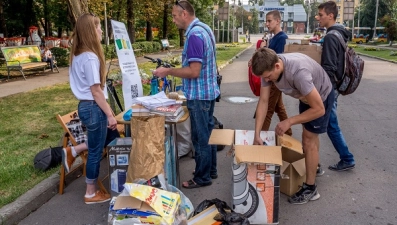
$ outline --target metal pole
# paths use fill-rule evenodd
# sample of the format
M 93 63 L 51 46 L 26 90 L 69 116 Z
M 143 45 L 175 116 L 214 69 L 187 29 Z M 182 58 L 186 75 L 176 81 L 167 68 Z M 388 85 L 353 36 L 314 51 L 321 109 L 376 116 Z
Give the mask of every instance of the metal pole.
M 359 8 L 358 21 L 358 35 L 360 31 L 360 11 L 361 5 L 359 2 Z
M 218 19 L 218 24 L 217 29 L 218 27 L 217 32 L 217 42 L 221 41 L 220 40 L 220 35 L 219 37 L 220 33 L 219 35 L 220 28 L 219 30 L 220 27 L 219 22 L 219 16 Z
M 226 21 L 222 21 L 222 43 L 224 43 L 224 22 Z
M 310 14 L 310 1 L 307 1 L 308 5 L 308 9 L 307 20 L 307 33 L 309 33 L 309 26 L 310 22 L 309 24 Z
M 352 34 L 354 38 L 354 26 L 355 22 L 354 17 L 354 3 L 353 5 L 353 16 L 352 29 Z
M 242 20 L 241 24 L 242 30 L 242 34 L 245 34 L 244 29 L 243 20 L 244 16 L 243 9 L 243 5 L 241 5 L 242 12 L 241 10 L 242 14 Z
M 229 23 L 230 19 L 230 14 L 229 16 L 230 9 L 230 5 L 228 2 L 228 11 L 227 15 L 228 19 L 227 20 L 228 25 L 227 26 L 227 43 L 229 43 L 229 39 L 230 25 L 229 26 L 230 22 Z
M 377 20 L 378 10 L 379 0 L 377 0 L 376 5 L 375 20 L 374 27 L 374 31 L 373 38 L 377 37 L 376 36 L 376 30 Z
M 235 31 L 234 24 L 234 16 L 232 19 L 232 43 L 234 43 L 234 29 Z
M 104 2 L 104 16 L 105 20 L 104 18 L 105 30 L 105 44 L 108 45 L 109 45 L 108 31 L 107 22 L 107 13 L 106 6 L 106 2 Z

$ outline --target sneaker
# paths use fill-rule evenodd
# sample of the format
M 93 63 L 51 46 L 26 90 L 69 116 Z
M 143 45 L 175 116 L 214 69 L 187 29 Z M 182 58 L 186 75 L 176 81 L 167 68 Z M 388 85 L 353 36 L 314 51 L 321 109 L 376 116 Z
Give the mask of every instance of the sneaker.
M 66 172 L 67 173 L 69 172 L 72 165 L 75 160 L 75 157 L 73 157 L 71 149 L 71 147 L 66 147 L 68 148 L 63 148 L 62 155 L 62 162 Z
M 325 172 L 322 168 L 321 164 L 318 164 L 317 170 L 316 173 L 317 178 L 318 177 L 322 176 Z
M 98 190 L 95 194 L 95 196 L 91 198 L 84 197 L 85 204 L 93 204 L 106 202 L 110 200 L 111 199 L 110 194 L 106 194 L 101 191 Z
M 345 163 L 347 162 L 340 160 L 337 164 L 331 165 L 328 167 L 330 170 L 337 171 L 343 171 L 350 170 L 355 168 L 355 164 L 353 163 Z
M 318 193 L 316 185 L 315 186 L 314 190 L 309 189 L 309 187 L 304 182 L 302 186 L 300 186 L 300 190 L 288 199 L 288 201 L 292 204 L 304 204 L 310 201 L 312 201 L 316 200 L 320 198 L 320 194 Z

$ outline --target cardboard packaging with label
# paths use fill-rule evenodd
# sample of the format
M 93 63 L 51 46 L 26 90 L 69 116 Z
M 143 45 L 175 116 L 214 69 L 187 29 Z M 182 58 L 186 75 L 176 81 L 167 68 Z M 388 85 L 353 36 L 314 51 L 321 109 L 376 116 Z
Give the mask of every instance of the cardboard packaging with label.
M 310 57 L 320 64 L 321 62 L 322 46 L 319 46 L 315 44 L 301 44 L 301 42 L 300 41 L 298 45 L 296 42 L 288 42 L 288 38 L 287 41 L 287 43 L 284 48 L 284 53 L 301 53 L 306 55 Z M 296 41 L 298 40 L 294 40 L 292 41 Z
M 108 144 L 107 149 L 108 147 L 109 169 L 109 178 L 110 193 L 112 197 L 118 195 L 124 188 L 124 184 L 126 181 L 128 165 L 129 165 L 129 159 L 132 143 L 131 137 L 127 137 L 125 138 L 115 138 L 112 142 Z

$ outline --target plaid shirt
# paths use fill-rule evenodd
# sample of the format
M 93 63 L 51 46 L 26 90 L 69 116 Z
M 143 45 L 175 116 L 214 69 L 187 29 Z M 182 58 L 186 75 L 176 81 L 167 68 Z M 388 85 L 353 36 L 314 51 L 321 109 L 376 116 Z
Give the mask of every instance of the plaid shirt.
M 190 62 L 200 62 L 202 65 L 199 77 L 197 78 L 186 78 L 182 79 L 183 83 L 183 89 L 187 100 L 213 100 L 221 93 L 217 84 L 217 71 L 215 58 L 216 52 L 214 52 L 215 48 L 212 44 L 216 42 L 213 34 L 210 28 L 205 24 L 201 22 L 196 18 L 188 27 L 185 33 L 186 40 L 184 46 L 182 54 L 182 67 L 188 67 Z M 200 45 L 194 46 L 190 46 L 196 44 L 191 42 L 189 46 L 189 41 L 190 38 L 198 40 L 198 38 L 203 41 L 203 55 L 201 56 L 189 57 L 189 53 L 193 51 L 193 48 L 197 47 L 201 47 Z

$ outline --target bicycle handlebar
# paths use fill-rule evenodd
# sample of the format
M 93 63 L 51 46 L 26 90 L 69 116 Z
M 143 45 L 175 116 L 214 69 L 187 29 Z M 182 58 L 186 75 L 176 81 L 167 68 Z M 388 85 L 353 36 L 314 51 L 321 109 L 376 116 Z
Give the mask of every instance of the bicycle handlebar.
M 168 68 L 172 67 L 176 67 L 175 66 L 167 62 L 165 62 L 159 58 L 155 59 L 147 56 L 144 56 L 144 58 L 148 59 L 154 63 L 157 63 L 157 68 L 161 66 Z

